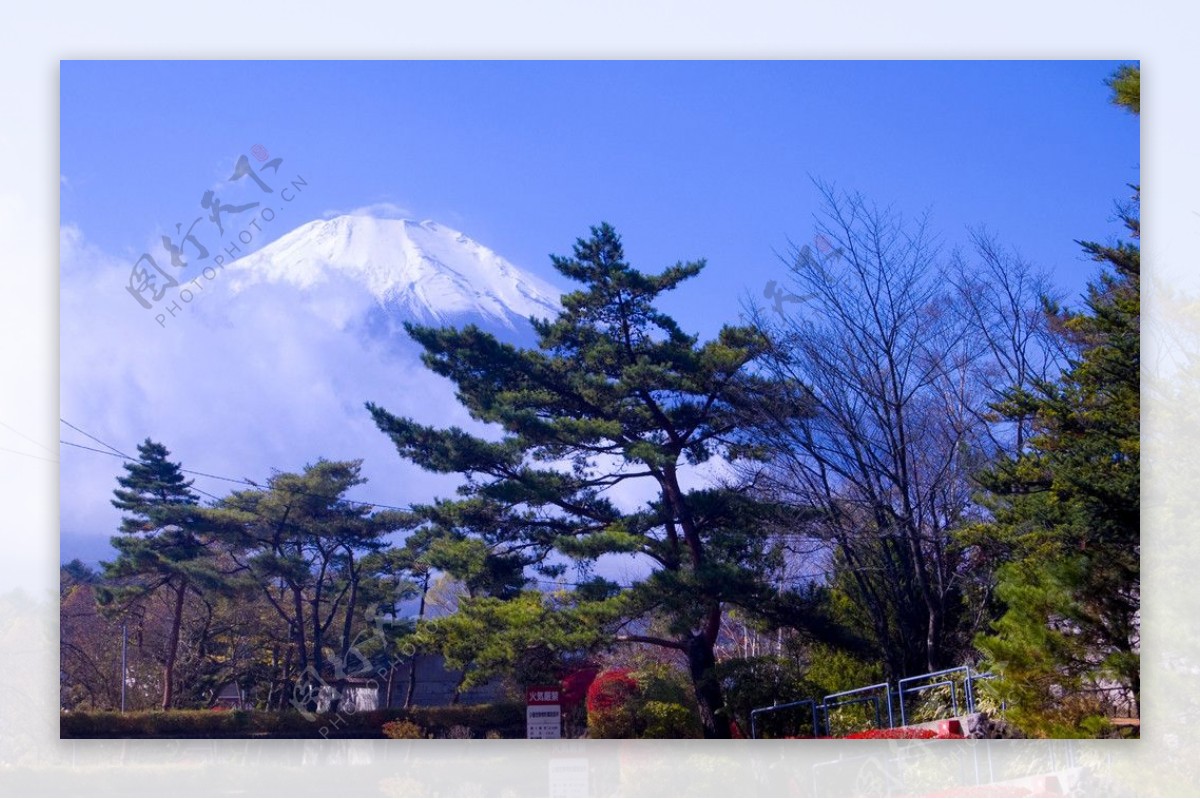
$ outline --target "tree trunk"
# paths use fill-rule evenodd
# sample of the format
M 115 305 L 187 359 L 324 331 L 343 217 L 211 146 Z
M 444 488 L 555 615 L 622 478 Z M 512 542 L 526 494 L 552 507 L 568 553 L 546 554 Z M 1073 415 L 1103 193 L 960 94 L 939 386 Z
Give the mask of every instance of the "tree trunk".
M 927 667 L 930 673 L 947 667 L 941 646 L 942 630 L 942 614 L 936 604 L 931 603 L 928 609 L 927 654 Z
M 410 665 L 404 707 L 406 709 L 411 707 L 415 693 L 416 682 L 417 657 L 415 651 L 410 660 Z M 426 600 L 429 583 L 429 571 L 425 570 L 423 577 L 418 613 L 417 625 L 421 625 L 426 607 Z
M 180 578 L 180 582 L 176 592 L 176 598 L 164 669 L 162 708 L 165 711 L 170 709 L 174 698 L 173 686 L 175 665 L 182 621 L 182 615 L 187 586 L 187 578 Z
M 296 585 L 290 585 L 292 596 L 295 616 L 294 621 L 289 619 L 292 635 L 298 658 L 298 670 L 302 674 L 306 671 L 308 666 L 307 648 L 302 593 Z
M 725 712 L 723 698 L 719 683 L 715 676 L 715 658 L 712 644 L 703 633 L 690 636 L 687 642 L 687 653 L 689 669 L 697 699 L 705 737 L 716 739 L 730 739 L 731 733 L 728 714 Z
M 354 566 L 353 551 L 347 550 L 348 563 L 347 567 L 350 583 L 348 603 L 346 607 L 340 647 L 340 655 L 344 671 L 352 641 L 351 636 L 354 610 L 357 602 L 358 574 Z
M 406 688 L 405 699 L 403 705 L 405 709 L 411 708 L 415 694 L 416 684 L 417 655 L 415 653 L 410 657 L 409 664 L 409 671 Z
M 311 661 L 315 675 L 319 679 L 323 679 L 324 664 L 323 659 L 323 640 L 320 617 L 320 607 L 321 595 L 319 584 L 314 597 L 311 601 L 312 617 Z

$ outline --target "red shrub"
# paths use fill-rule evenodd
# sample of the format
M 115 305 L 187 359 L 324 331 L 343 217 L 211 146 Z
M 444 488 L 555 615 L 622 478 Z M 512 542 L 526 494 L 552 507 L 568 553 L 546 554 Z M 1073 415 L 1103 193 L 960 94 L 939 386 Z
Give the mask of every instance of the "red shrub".
M 627 668 L 600 674 L 592 683 L 587 692 L 587 713 L 588 735 L 593 738 L 637 738 L 642 730 L 638 718 L 640 687 Z
M 952 733 L 939 734 L 936 730 L 925 728 L 904 727 L 889 729 L 872 729 L 856 732 L 845 736 L 846 739 L 901 739 L 910 740 L 947 739 L 964 739 L 964 735 Z
M 587 708 L 590 713 L 607 713 L 622 707 L 635 698 L 638 692 L 638 684 L 631 675 L 631 669 L 617 669 L 600 674 L 592 682 L 587 691 Z
M 599 670 L 594 667 L 584 667 L 568 673 L 561 681 L 561 696 L 563 705 L 567 707 L 573 707 L 583 702 L 588 695 L 589 689 L 596 679 Z
M 897 728 L 893 729 L 870 729 L 852 733 L 845 736 L 846 739 L 931 739 L 937 737 L 936 731 L 930 729 L 910 728 Z

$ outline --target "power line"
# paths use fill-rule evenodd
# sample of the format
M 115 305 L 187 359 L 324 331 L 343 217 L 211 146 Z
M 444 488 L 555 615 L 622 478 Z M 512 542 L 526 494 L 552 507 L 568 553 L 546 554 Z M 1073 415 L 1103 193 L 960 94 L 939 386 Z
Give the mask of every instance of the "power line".
M 108 455 L 114 457 L 118 457 L 130 461 L 134 460 L 115 452 L 111 452 L 60 439 L 60 443 L 66 445 L 92 452 Z M 195 486 L 191 486 L 193 490 L 216 501 L 220 501 L 221 498 L 216 495 Z
M 135 460 L 122 455 L 105 450 L 98 449 L 84 445 L 60 439 L 59 443 L 85 450 L 115 457 L 119 457 L 130 461 Z
M 132 462 L 137 460 L 60 417 L 60 421 L 95 442 L 107 448 L 107 451 L 60 439 L 60 443 L 81 449 L 120 458 Z M 354 505 L 404 511 L 409 511 L 411 508 L 370 501 L 363 501 L 333 497 L 295 489 L 288 489 L 291 493 L 331 501 L 338 500 Z M 180 471 L 184 473 L 251 487 L 262 490 L 262 486 L 251 480 L 244 478 L 236 478 L 180 467 Z M 217 500 L 221 498 L 197 488 L 198 492 Z
M 135 459 L 78 427 L 60 417 L 60 421 L 93 441 L 100 444 L 120 456 L 132 461 L 137 459 Z
M 568 587 L 572 588 L 585 587 L 596 587 L 597 583 L 584 583 L 561 581 L 556 581 L 528 579 L 524 582 L 554 587 Z M 610 583 L 605 583 L 622 589 L 630 589 L 636 587 L 635 585 L 628 585 L 614 582 Z

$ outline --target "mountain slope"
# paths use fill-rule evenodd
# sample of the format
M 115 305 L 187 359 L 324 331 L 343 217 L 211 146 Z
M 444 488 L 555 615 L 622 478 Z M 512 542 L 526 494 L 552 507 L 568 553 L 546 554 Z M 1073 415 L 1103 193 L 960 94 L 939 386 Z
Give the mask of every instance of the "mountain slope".
M 474 324 L 517 346 L 532 346 L 536 337 L 526 318 L 557 316 L 559 291 L 462 234 L 438 224 L 356 215 L 307 223 L 191 287 L 196 296 L 165 317 L 165 326 L 133 305 L 121 287 L 129 278 L 129 263 L 67 239 L 63 247 L 60 415 L 126 452 L 148 436 L 167 445 L 176 461 L 208 474 L 246 476 L 261 482 L 276 470 L 297 471 L 321 456 L 335 460 L 364 459 L 363 474 L 372 480 L 353 496 L 398 506 L 453 494 L 458 476 L 433 475 L 397 458 L 394 446 L 375 426 L 363 403 L 372 400 L 424 424 L 453 425 L 482 435 L 486 430 L 455 399 L 454 386 L 421 363 L 422 348 L 402 329 L 403 322 L 460 326 Z M 61 457 L 61 526 L 66 555 L 93 556 L 81 542 L 95 537 L 101 550 L 121 518 L 110 502 L 121 460 L 66 446 Z M 228 482 L 197 476 L 197 487 L 216 497 L 227 493 Z M 71 430 L 67 438 L 86 445 L 89 440 Z
M 317 293 L 345 281 L 367 290 L 388 317 L 395 315 L 425 324 L 459 324 L 472 320 L 486 327 L 513 330 L 524 328 L 527 317 L 552 318 L 560 311 L 559 292 L 543 280 L 522 271 L 486 247 L 455 230 L 431 221 L 422 222 L 358 215 L 347 215 L 307 223 L 229 266 L 230 290 L 237 294 L 259 284 L 282 284 Z

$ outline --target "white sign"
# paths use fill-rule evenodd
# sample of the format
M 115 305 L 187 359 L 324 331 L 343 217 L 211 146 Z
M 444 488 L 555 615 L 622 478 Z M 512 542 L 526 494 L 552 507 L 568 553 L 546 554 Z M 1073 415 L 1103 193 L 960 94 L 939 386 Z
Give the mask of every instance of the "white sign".
M 561 687 L 557 685 L 535 685 L 526 687 L 527 718 L 527 739 L 560 739 L 562 723 L 561 714 Z
M 527 739 L 560 739 L 562 723 L 561 712 L 561 705 L 528 705 L 527 710 Z

